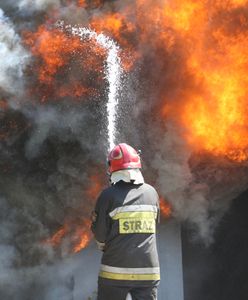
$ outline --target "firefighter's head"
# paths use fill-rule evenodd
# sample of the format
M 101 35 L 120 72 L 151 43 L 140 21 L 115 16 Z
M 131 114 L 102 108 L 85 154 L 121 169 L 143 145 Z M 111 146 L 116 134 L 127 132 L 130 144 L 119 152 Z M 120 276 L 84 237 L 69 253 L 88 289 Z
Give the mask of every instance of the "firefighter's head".
M 121 143 L 117 145 L 110 151 L 110 152 L 108 156 L 109 173 L 111 174 L 114 172 L 122 170 L 139 169 L 141 169 L 141 165 L 140 152 L 135 150 L 134 148 L 129 145 L 125 143 Z

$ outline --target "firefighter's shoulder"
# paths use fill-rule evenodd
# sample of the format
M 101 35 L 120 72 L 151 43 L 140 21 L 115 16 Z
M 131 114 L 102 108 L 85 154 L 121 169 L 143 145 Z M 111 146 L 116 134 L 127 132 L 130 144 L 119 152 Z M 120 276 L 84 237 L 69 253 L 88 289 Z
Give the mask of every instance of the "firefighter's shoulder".
M 113 186 L 109 186 L 102 190 L 98 197 L 99 200 L 110 199 L 112 195 L 113 191 L 112 193 L 113 189 Z
M 143 186 L 144 190 L 149 191 L 157 195 L 158 195 L 158 194 L 155 188 L 151 185 L 147 183 L 144 183 Z

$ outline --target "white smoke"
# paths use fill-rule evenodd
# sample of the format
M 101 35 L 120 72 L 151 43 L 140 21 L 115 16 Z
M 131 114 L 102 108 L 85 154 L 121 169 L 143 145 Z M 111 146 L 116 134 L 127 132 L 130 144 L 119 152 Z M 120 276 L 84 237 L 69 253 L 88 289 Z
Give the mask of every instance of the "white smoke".
M 23 88 L 23 72 L 27 63 L 29 56 L 27 52 L 21 45 L 21 40 L 19 36 L 15 31 L 14 25 L 10 22 L 8 18 L 4 16 L 4 12 L 0 9 L 0 55 L 1 59 L 0 64 L 0 88 L 4 91 L 12 94 L 16 93 L 20 94 Z
M 83 125 L 87 117 L 91 118 L 85 111 L 71 107 L 70 110 L 65 111 L 57 109 L 48 105 L 44 107 L 37 105 L 36 110 L 28 111 L 25 112 L 26 114 L 34 124 L 35 126 L 33 127 L 32 134 L 26 145 L 26 153 L 27 157 L 31 158 L 37 156 L 39 152 L 41 146 L 47 138 L 51 135 L 55 136 L 59 136 L 61 140 L 65 142 L 71 140 L 73 136 L 73 138 L 77 138 L 80 143 L 84 143 L 83 133 L 85 129 Z
M 18 4 L 19 9 L 22 10 L 28 9 L 30 11 L 38 11 L 45 10 L 50 6 L 54 6 L 52 7 L 59 6 L 61 2 L 60 0 L 21 0 Z
M 4 300 L 6 299 L 17 300 L 29 299 L 44 300 L 86 300 L 90 299 L 94 300 L 96 295 L 97 276 L 100 260 L 100 253 L 96 249 L 94 244 L 92 243 L 89 248 L 78 254 L 50 266 L 43 265 L 30 268 L 22 268 L 18 270 L 5 265 L 0 262 L 1 271 L 0 274 L 0 298 Z M 11 260 L 11 256 L 14 256 L 11 249 L 0 247 L 1 253 L 1 258 L 5 258 L 8 262 Z

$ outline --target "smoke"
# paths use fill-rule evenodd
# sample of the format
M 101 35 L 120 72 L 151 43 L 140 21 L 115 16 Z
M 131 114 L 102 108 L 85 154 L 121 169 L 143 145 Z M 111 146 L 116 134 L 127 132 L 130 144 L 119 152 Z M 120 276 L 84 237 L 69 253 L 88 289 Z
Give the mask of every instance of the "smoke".
M 38 20 L 29 21 L 26 10 L 47 9 L 49 2 L 36 1 L 29 7 L 24 7 L 28 2 L 21 2 L 19 6 L 20 11 L 15 10 L 11 11 L 11 4 L 7 7 L 9 15 L 15 13 L 13 19 L 5 17 L 0 9 L 0 52 L 2 57 L 0 71 L 1 102 L 0 121 L 1 125 L 0 136 L 0 204 L 1 208 L 0 217 L 0 250 L 0 299 L 45 299 L 49 300 L 62 299 L 66 300 L 73 299 L 75 290 L 73 280 L 75 273 L 80 271 L 79 263 L 74 265 L 73 260 L 69 265 L 53 264 L 60 259 L 66 257 L 72 253 L 74 248 L 80 241 L 80 235 L 85 233 L 85 221 L 89 219 L 99 188 L 95 189 L 96 184 L 103 185 L 104 168 L 100 167 L 105 158 L 107 143 L 104 132 L 105 122 L 105 113 L 95 94 L 83 102 L 71 101 L 67 95 L 60 102 L 52 101 L 46 105 L 39 103 L 39 96 L 35 90 L 35 70 L 32 55 L 24 46 L 21 37 L 25 25 L 29 28 L 38 24 Z M 65 224 L 67 229 L 57 245 L 45 242 L 58 231 L 64 228 Z M 89 287 L 84 286 L 85 294 L 83 299 L 88 298 L 92 293 Z M 81 282 L 85 281 L 86 275 L 83 271 L 79 276 Z M 82 291 L 76 291 L 78 295 L 76 299 L 82 298 Z M 25 23 L 19 23 L 24 15 Z M 72 275 L 72 268 L 76 269 Z M 48 267 L 49 263 L 55 266 Z M 57 81 L 62 82 L 63 78 Z
M 61 263 L 50 266 L 41 266 L 30 268 L 24 268 L 21 270 L 17 271 L 1 269 L 0 280 L 0 295 L 2 299 L 11 299 L 15 300 L 24 299 L 34 299 L 43 300 L 41 299 L 56 300 L 62 299 L 64 300 L 83 299 L 85 300 L 94 295 L 94 289 L 96 287 L 88 282 L 93 282 L 94 278 L 79 267 L 82 260 L 85 261 L 85 257 L 82 255 L 70 259 L 66 259 Z M 88 260 L 87 267 L 92 269 L 92 271 L 96 272 L 96 264 L 92 260 Z M 94 257 L 95 261 L 100 260 L 95 254 Z M 90 247 L 92 251 L 96 251 Z
M 38 155 L 40 150 L 41 146 L 44 142 L 49 136 L 55 136 L 65 143 L 73 140 L 77 140 L 80 145 L 82 142 L 82 149 L 84 146 L 84 144 L 87 138 L 83 129 L 80 125 L 87 119 L 91 119 L 89 115 L 87 115 L 85 111 L 79 111 L 72 107 L 69 111 L 61 108 L 59 112 L 55 107 L 45 106 L 47 107 L 39 107 L 34 110 L 26 112 L 33 124 L 32 132 L 30 138 L 26 144 L 26 156 L 29 158 L 33 158 Z M 87 144 L 91 143 L 88 140 Z
M 55 7 L 60 5 L 61 1 L 59 0 L 20 0 L 18 4 L 18 8 L 21 10 L 25 10 L 27 9 L 31 11 L 36 11 L 45 10 L 49 8 L 50 7 Z
M 232 200 L 236 198 L 239 194 L 247 188 L 247 183 L 245 178 L 247 177 L 247 167 L 244 165 L 238 165 L 224 159 L 222 161 L 205 153 L 202 154 L 192 153 L 176 127 L 172 124 L 167 125 L 167 130 L 156 142 L 158 146 L 154 150 L 156 154 L 151 162 L 151 166 L 156 170 L 158 175 L 156 183 L 161 193 L 173 206 L 173 213 L 175 217 L 182 221 L 187 221 L 194 231 L 192 238 L 199 241 L 199 239 L 208 245 L 214 242 L 214 236 L 215 230 L 220 220 L 228 209 Z
M 0 7 L 0 54 L 2 58 L 0 65 L 1 72 L 0 73 L 0 88 L 4 91 L 9 93 L 13 93 L 17 91 L 21 93 L 23 89 L 23 72 L 27 64 L 29 55 L 21 45 L 21 39 L 15 31 L 14 26 L 8 18 L 4 16 L 4 13 Z

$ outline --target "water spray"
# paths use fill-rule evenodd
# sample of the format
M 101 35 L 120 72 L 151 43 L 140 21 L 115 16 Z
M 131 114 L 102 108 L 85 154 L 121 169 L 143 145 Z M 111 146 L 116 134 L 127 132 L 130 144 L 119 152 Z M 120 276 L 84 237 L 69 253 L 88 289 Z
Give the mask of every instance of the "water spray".
M 102 33 L 98 34 L 93 30 L 89 28 L 82 27 L 69 25 L 64 25 L 64 21 L 59 21 L 56 25 L 60 28 L 70 33 L 74 36 L 78 36 L 82 40 L 88 39 L 90 40 L 94 40 L 102 47 L 107 50 L 106 68 L 104 69 L 105 77 L 109 84 L 108 93 L 107 111 L 108 121 L 107 129 L 108 135 L 108 148 L 109 152 L 115 145 L 116 133 L 116 113 L 118 102 L 118 92 L 120 87 L 122 71 L 120 58 L 118 54 L 120 49 L 116 42 Z

